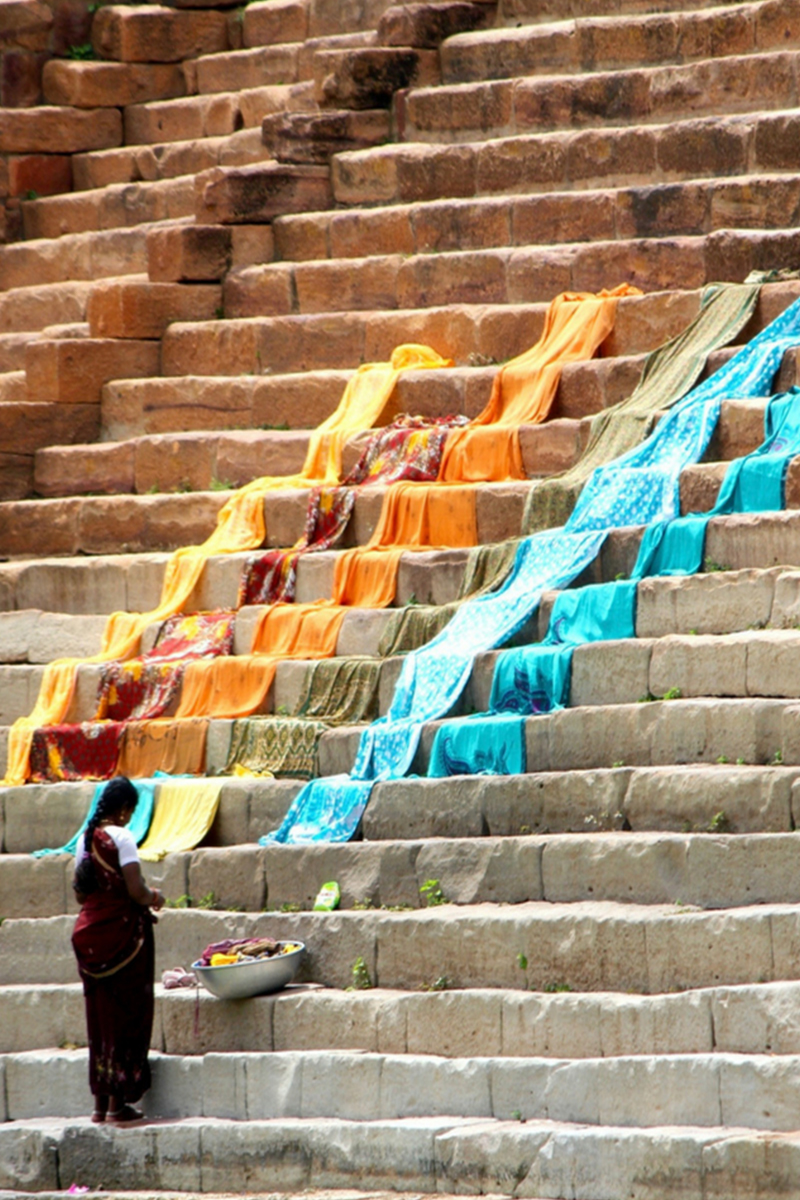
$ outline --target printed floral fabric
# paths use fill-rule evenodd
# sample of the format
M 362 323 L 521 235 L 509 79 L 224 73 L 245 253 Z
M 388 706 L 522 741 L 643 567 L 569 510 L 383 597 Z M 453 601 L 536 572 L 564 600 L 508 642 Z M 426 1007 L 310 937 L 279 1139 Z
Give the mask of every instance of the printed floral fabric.
M 34 730 L 31 748 L 31 779 L 35 782 L 77 781 L 83 779 L 106 780 L 114 774 L 117 766 L 124 727 L 118 720 L 42 727 Z
M 96 719 L 127 720 L 144 720 L 164 716 L 177 704 L 184 670 L 190 660 L 230 654 L 233 646 L 234 614 L 231 610 L 171 617 L 163 623 L 154 648 L 147 654 L 123 663 L 110 663 L 103 666 L 99 685 Z
M 279 600 L 292 601 L 295 597 L 297 561 L 301 554 L 329 549 L 342 538 L 351 516 L 359 488 L 407 480 L 420 482 L 436 480 L 447 434 L 452 429 L 465 423 L 467 418 L 456 416 L 430 419 L 403 415 L 390 425 L 369 436 L 358 461 L 339 486 L 313 488 L 309 498 L 304 535 L 290 550 L 274 550 L 250 558 L 243 574 L 239 598 L 240 605 L 273 603 Z

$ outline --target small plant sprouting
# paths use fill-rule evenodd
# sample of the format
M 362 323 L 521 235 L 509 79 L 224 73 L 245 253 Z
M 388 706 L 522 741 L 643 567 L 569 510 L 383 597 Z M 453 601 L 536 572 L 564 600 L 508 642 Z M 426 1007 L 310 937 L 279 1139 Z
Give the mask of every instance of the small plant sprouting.
M 225 313 L 223 305 L 221 304 L 215 307 L 214 314 L 216 320 L 223 320 L 225 317 Z
M 439 881 L 435 879 L 429 879 L 419 889 L 420 895 L 424 897 L 427 907 L 431 907 L 441 905 L 447 903 L 446 898 L 441 888 Z
M 67 50 L 67 57 L 76 60 L 91 60 L 95 58 L 95 55 L 92 43 L 87 43 L 70 45 Z
M 663 700 L 673 700 L 682 698 L 682 691 L 680 687 L 675 686 L 668 689 L 663 696 Z
M 528 967 L 528 961 L 527 957 L 523 952 L 519 952 L 516 957 L 517 965 L 522 971 L 526 971 Z
M 430 992 L 436 992 L 450 990 L 453 986 L 453 982 L 449 976 L 445 975 L 441 975 L 435 980 L 431 984 L 423 986 L 422 990 Z
M 657 698 L 649 691 L 638 699 L 637 703 L 648 703 L 653 701 Z
M 621 768 L 625 766 L 625 760 L 621 759 L 612 762 L 612 768 L 614 769 Z
M 544 992 L 551 994 L 572 992 L 573 990 L 569 984 L 565 982 L 552 982 L 545 985 Z
M 285 901 L 280 905 L 280 911 L 286 913 L 295 913 L 301 911 L 301 907 L 297 902 Z
M 373 987 L 372 980 L 366 963 L 363 956 L 358 956 L 351 967 L 352 987 L 356 990 L 366 990 Z
M 184 894 L 174 899 L 165 899 L 165 905 L 167 908 L 182 909 L 186 909 L 191 907 L 191 898 L 188 894 Z
M 23 195 L 23 199 L 27 201 L 31 201 L 39 199 L 39 192 L 35 189 L 28 189 Z
M 718 563 L 718 562 L 710 558 L 706 558 L 703 564 L 703 568 L 704 572 L 708 573 L 723 572 L 731 570 L 730 566 Z
M 781 748 L 779 748 L 775 751 L 772 762 L 777 765 L 783 764 L 783 757 Z
M 695 628 L 693 628 L 688 631 L 689 635 L 693 636 L 697 636 L 699 631 Z
M 727 815 L 724 810 L 720 810 L 714 816 L 709 823 L 707 829 L 709 833 L 721 833 L 730 832 L 731 828 L 731 823 Z
M 198 909 L 207 910 L 213 909 L 215 906 L 215 894 L 212 890 L 203 895 L 194 906 Z
M 716 760 L 717 764 L 723 765 L 728 763 L 729 761 L 728 757 L 724 754 L 720 754 Z
M 229 481 L 217 478 L 216 476 L 212 476 L 209 486 L 209 491 L 227 491 L 235 489 L 235 485 Z
M 511 1111 L 510 1118 L 513 1120 L 523 1123 L 524 1121 L 521 1110 L 517 1109 Z
M 358 911 L 372 910 L 376 907 L 371 897 L 364 897 L 366 898 L 354 902 L 352 906 L 353 910 Z

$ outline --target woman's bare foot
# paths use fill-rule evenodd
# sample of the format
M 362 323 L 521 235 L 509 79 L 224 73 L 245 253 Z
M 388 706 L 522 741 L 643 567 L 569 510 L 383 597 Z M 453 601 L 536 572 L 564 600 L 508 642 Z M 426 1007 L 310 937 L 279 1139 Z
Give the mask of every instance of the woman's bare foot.
M 141 1111 L 127 1104 L 125 1104 L 120 1107 L 112 1107 L 109 1111 L 107 1117 L 107 1122 L 114 1125 L 123 1126 L 129 1126 L 144 1120 L 146 1115 Z
M 97 1124 L 105 1122 L 109 1105 L 109 1100 L 108 1096 L 101 1096 L 99 1095 L 95 1097 L 94 1111 L 91 1116 L 91 1121 Z

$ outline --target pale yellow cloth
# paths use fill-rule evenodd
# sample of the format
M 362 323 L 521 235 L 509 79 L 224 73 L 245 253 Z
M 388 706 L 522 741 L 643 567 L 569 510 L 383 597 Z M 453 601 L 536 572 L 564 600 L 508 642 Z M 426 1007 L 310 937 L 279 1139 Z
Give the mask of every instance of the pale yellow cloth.
M 207 834 L 214 820 L 218 806 L 222 783 L 214 780 L 185 780 L 161 784 L 156 795 L 153 816 L 147 837 L 139 848 L 139 856 L 143 861 L 154 862 L 164 858 L 167 854 L 187 851 L 195 848 Z

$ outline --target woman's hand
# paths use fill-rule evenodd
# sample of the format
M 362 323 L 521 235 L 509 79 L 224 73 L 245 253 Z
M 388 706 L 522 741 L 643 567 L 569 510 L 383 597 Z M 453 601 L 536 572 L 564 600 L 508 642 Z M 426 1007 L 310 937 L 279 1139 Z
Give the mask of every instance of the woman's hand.
M 151 898 L 148 906 L 158 912 L 164 905 L 164 897 L 159 888 L 150 888 Z

